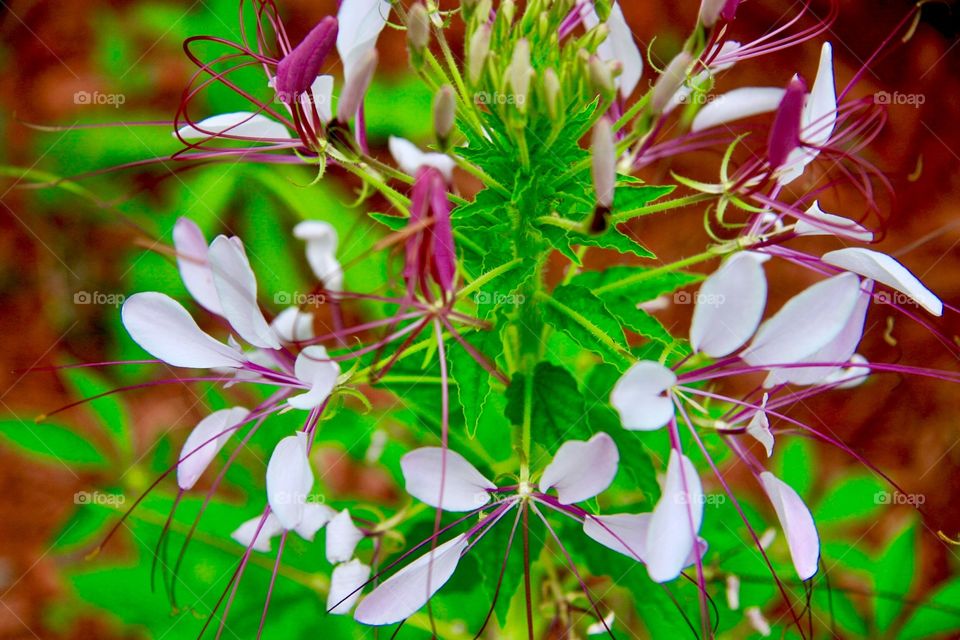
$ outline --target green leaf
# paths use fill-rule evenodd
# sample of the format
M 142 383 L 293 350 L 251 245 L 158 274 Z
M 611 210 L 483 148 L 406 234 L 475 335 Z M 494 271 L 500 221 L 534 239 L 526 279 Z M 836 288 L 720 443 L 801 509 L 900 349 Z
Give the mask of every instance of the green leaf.
M 93 412 L 123 457 L 128 457 L 132 450 L 132 434 L 128 415 L 121 401 L 114 395 L 106 395 L 83 405 Z M 88 398 L 103 394 L 112 390 L 113 386 L 107 383 L 89 368 L 63 369 L 63 374 L 68 384 L 80 398 Z
M 874 476 L 860 476 L 845 479 L 831 490 L 816 507 L 813 511 L 816 522 L 820 525 L 825 525 L 829 524 L 838 525 L 866 520 L 882 509 L 885 503 L 885 497 L 889 495 L 884 484 Z
M 601 297 L 614 294 L 626 297 L 636 303 L 646 302 L 690 284 L 703 280 L 705 276 L 680 271 L 664 272 L 656 272 L 652 269 L 632 266 L 615 266 L 599 272 L 593 271 L 583 272 L 574 277 L 571 283 L 579 285 L 597 293 Z
M 629 357 L 629 348 L 620 325 L 601 300 L 587 289 L 579 285 L 571 284 L 556 288 L 543 306 L 543 319 L 555 328 L 565 332 L 585 349 L 598 354 L 608 363 L 623 367 Z
M 960 631 L 960 608 L 957 603 L 960 602 L 960 578 L 955 578 L 942 585 L 920 605 L 913 612 L 896 636 L 897 640 L 909 640 L 926 639 L 934 637 L 955 637 L 955 632 Z
M 451 373 L 457 383 L 457 389 L 463 411 L 467 433 L 472 439 L 481 427 L 496 429 L 504 423 L 503 416 L 483 411 L 492 393 L 493 377 L 482 365 L 477 362 L 464 346 L 456 342 L 449 348 L 449 357 L 451 364 Z M 498 332 L 477 332 L 464 337 L 465 341 L 473 347 L 478 353 L 487 357 L 489 363 L 493 363 L 495 359 L 504 349 Z M 488 424 L 481 423 L 489 420 Z
M 656 318 L 640 308 L 623 295 L 608 295 L 603 298 L 604 304 L 621 325 L 642 336 L 669 346 L 677 348 L 681 355 L 686 355 L 691 351 L 685 341 L 673 337 L 667 329 Z
M 642 258 L 652 258 L 656 256 L 637 241 L 623 232 L 615 225 L 610 226 L 607 230 L 600 234 L 595 235 L 583 233 L 573 230 L 565 230 L 552 225 L 542 225 L 538 227 L 553 247 L 569 258 L 576 264 L 580 265 L 580 260 L 570 248 L 570 245 L 580 245 L 615 250 L 622 254 L 632 254 Z
M 588 439 L 591 434 L 587 423 L 584 399 L 576 380 L 566 368 L 547 362 L 536 364 L 532 384 L 531 430 L 534 442 L 543 445 L 550 454 L 554 453 L 564 441 L 571 439 Z M 521 374 L 516 374 L 507 391 L 506 415 L 514 425 L 522 426 L 524 418 L 525 377 Z
M 810 442 L 803 438 L 780 439 L 777 445 L 779 455 L 777 463 L 777 476 L 793 488 L 802 497 L 809 501 L 814 483 L 813 470 L 816 466 L 816 457 Z
M 876 625 L 878 630 L 883 632 L 887 631 L 902 610 L 904 598 L 910 590 L 913 580 L 916 566 L 916 526 L 912 522 L 895 536 L 879 555 L 873 568 L 873 577 L 877 594 L 874 598 Z
M 107 467 L 107 458 L 88 441 L 68 428 L 50 423 L 33 424 L 18 420 L 0 421 L 0 436 L 31 458 L 50 463 L 59 463 L 68 467 Z
M 635 186 L 633 185 L 625 186 L 616 186 L 612 214 L 636 210 L 645 206 L 651 202 L 670 194 L 677 188 L 673 185 L 656 186 L 652 185 Z
M 375 212 L 371 212 L 367 214 L 374 220 L 384 225 L 394 232 L 404 229 L 408 223 L 408 219 L 404 217 L 382 213 Z
M 502 569 L 503 579 L 494 609 L 501 626 L 506 626 L 513 595 L 518 592 L 524 574 L 522 522 L 519 524 L 510 547 L 509 557 L 505 555 L 510 541 L 510 537 L 517 514 L 511 511 L 487 533 L 470 554 L 476 555 L 480 569 L 483 590 L 490 602 L 494 596 Z M 530 514 L 528 523 L 530 528 L 529 538 L 531 562 L 535 562 L 542 550 L 548 534 L 542 523 L 534 514 Z M 504 558 L 507 563 L 504 570 Z

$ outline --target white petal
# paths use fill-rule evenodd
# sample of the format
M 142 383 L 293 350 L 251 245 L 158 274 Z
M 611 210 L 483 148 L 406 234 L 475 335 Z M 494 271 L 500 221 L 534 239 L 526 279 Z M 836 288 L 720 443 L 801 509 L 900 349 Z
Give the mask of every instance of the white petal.
M 943 305 L 940 299 L 924 286 L 922 282 L 897 260 L 883 253 L 863 248 L 848 248 L 827 253 L 822 257 L 825 263 L 856 273 L 886 285 L 906 295 L 935 316 L 941 316 L 943 312 Z
M 392 624 L 404 620 L 423 607 L 432 596 L 451 578 L 468 543 L 466 536 L 462 534 L 418 558 L 392 576 L 362 600 L 355 613 L 355 619 L 364 624 L 378 626 Z
M 661 583 L 675 579 L 688 564 L 698 539 L 698 533 L 702 522 L 704 502 L 702 488 L 696 469 L 687 457 L 672 450 L 669 460 L 662 494 L 652 513 L 646 541 L 646 562 L 649 575 L 653 581 Z
M 201 330 L 184 307 L 165 294 L 149 292 L 133 295 L 124 302 L 121 313 L 123 324 L 133 340 L 153 356 L 173 366 L 194 368 L 241 367 L 246 360 L 240 351 L 218 341 Z
M 745 608 L 744 613 L 751 626 L 759 633 L 761 637 L 768 637 L 772 634 L 772 629 L 769 623 L 764 616 L 760 608 L 755 606 Z
M 643 56 L 637 45 L 630 27 L 625 18 L 619 3 L 614 2 L 606 24 L 609 31 L 607 39 L 599 45 L 597 51 L 600 58 L 606 61 L 618 61 L 621 65 L 622 71 L 617 81 L 621 95 L 626 99 L 633 93 L 641 78 L 643 69 Z
M 810 236 L 831 235 L 861 242 L 871 242 L 875 235 L 868 229 L 857 223 L 844 217 L 824 212 L 817 201 L 805 212 L 805 217 L 798 220 L 794 228 L 795 233 L 799 236 Z
M 243 523 L 231 534 L 231 538 L 245 547 L 252 547 L 256 551 L 267 553 L 271 551 L 271 539 L 281 533 L 283 529 L 276 517 L 271 512 L 261 526 L 262 516 L 258 516 Z
M 337 16 L 338 22 L 337 49 L 343 63 L 345 78 L 351 78 L 359 61 L 369 50 L 375 48 L 378 37 L 385 26 L 390 12 L 391 4 L 389 0 L 343 0 Z
M 284 310 L 274 318 L 270 326 L 278 337 L 285 342 L 291 343 L 308 341 L 314 338 L 313 323 L 314 317 L 312 313 L 303 311 L 294 305 Z
M 176 251 L 178 268 L 182 279 L 189 293 L 201 306 L 216 315 L 222 316 L 222 310 L 208 262 L 208 245 L 200 228 L 191 219 L 180 217 L 174 226 L 173 235 L 174 246 Z
M 497 487 L 487 479 L 461 455 L 449 449 L 445 451 L 445 470 L 444 466 L 444 450 L 436 447 L 428 447 L 415 450 L 403 456 L 401 460 L 401 467 L 405 480 L 406 490 L 410 495 L 431 506 L 452 512 L 462 512 L 476 510 L 491 500 L 490 491 Z M 441 492 L 443 504 L 440 506 Z
M 308 434 L 299 431 L 296 435 L 285 437 L 275 447 L 266 471 L 266 486 L 269 505 L 283 527 L 288 530 L 295 529 L 304 518 L 306 499 L 313 485 L 314 477 L 307 454 Z
M 873 282 L 869 280 L 863 283 L 853 310 L 841 331 L 828 343 L 799 362 L 822 363 L 846 363 L 853 355 L 862 337 L 867 312 L 872 298 Z M 810 368 L 795 367 L 772 370 L 763 384 L 768 389 L 781 384 L 791 383 L 799 385 L 809 385 L 821 382 L 828 376 L 839 371 L 840 366 L 819 366 Z
M 299 381 L 311 387 L 307 392 L 290 398 L 286 401 L 295 408 L 307 410 L 317 407 L 328 399 L 336 385 L 340 370 L 340 366 L 330 359 L 325 347 L 314 345 L 303 349 L 296 359 L 295 366 L 295 375 Z
M 776 364 L 790 364 L 802 361 L 834 340 L 847 324 L 860 296 L 860 281 L 854 274 L 845 273 L 814 284 L 788 301 L 775 315 L 760 327 L 752 343 L 742 355 L 745 361 L 754 366 L 766 366 Z
M 331 574 L 330 585 L 326 606 L 329 613 L 335 615 L 344 615 L 349 613 L 361 595 L 363 586 L 368 582 L 371 572 L 371 568 L 355 559 L 336 566 Z
M 297 224 L 293 231 L 294 236 L 306 242 L 306 254 L 307 260 L 314 274 L 324 285 L 326 289 L 336 292 L 342 291 L 343 285 L 343 274 L 342 267 L 336 256 L 338 244 L 338 235 L 333 226 L 328 223 L 320 221 L 307 221 Z
M 336 511 L 327 505 L 311 502 L 304 504 L 303 516 L 300 522 L 296 527 L 295 530 L 298 535 L 308 541 L 312 542 L 317 532 L 322 528 L 336 516 Z
M 822 46 L 818 72 L 803 111 L 803 130 L 801 136 L 804 141 L 814 146 L 819 147 L 826 145 L 832 136 L 837 118 L 837 101 L 832 56 L 832 45 L 826 41 Z
M 823 380 L 823 384 L 828 385 L 834 385 L 838 389 L 847 389 L 854 388 L 865 382 L 870 373 L 870 368 L 863 366 L 856 366 L 860 364 L 867 364 L 868 360 L 860 354 L 855 354 L 850 358 L 851 366 L 834 371 Z
M 651 514 L 617 514 L 608 516 L 587 516 L 584 520 L 584 533 L 597 542 L 611 549 L 640 562 L 644 561 L 647 553 L 646 544 Z
M 332 103 L 334 83 L 334 78 L 330 75 L 319 75 L 311 86 L 312 102 L 315 106 L 322 122 L 326 124 L 332 119 Z M 300 98 L 304 113 L 311 114 L 311 99 L 310 95 L 302 95 Z
M 746 433 L 762 444 L 767 454 L 768 458 L 772 456 L 775 442 L 774 437 L 770 428 L 769 421 L 765 411 L 759 410 L 752 417 L 746 428 Z
M 389 147 L 392 155 L 398 166 L 407 174 L 414 176 L 421 167 L 431 167 L 440 171 L 449 183 L 452 179 L 452 174 L 455 163 L 451 157 L 445 154 L 423 152 L 411 142 L 402 138 L 391 136 L 389 140 Z
M 189 140 L 206 138 L 222 133 L 228 136 L 246 138 L 265 141 L 284 140 L 294 139 L 285 126 L 261 114 L 252 112 L 235 112 L 213 116 L 202 120 L 194 125 L 188 125 L 180 128 L 175 135 L 185 140 Z
M 749 253 L 739 253 L 729 259 L 713 274 L 705 280 L 698 293 L 690 333 L 691 345 L 695 351 L 701 351 L 714 358 L 726 356 L 743 346 L 756 330 L 761 320 L 766 303 L 767 285 L 761 262 Z
M 257 282 L 243 247 L 239 240 L 220 235 L 212 242 L 209 252 L 209 259 L 214 281 L 225 317 L 240 337 L 253 346 L 271 349 L 279 349 L 281 345 L 276 335 L 267 322 L 257 302 Z
M 187 438 L 181 451 L 177 468 L 177 476 L 178 486 L 185 491 L 191 489 L 234 432 L 233 427 L 243 422 L 249 414 L 248 410 L 242 407 L 235 407 L 214 412 L 203 419 L 196 425 Z
M 572 440 L 562 443 L 553 459 L 544 470 L 539 485 L 540 491 L 545 492 L 552 488 L 556 490 L 560 504 L 571 504 L 592 498 L 608 488 L 616 475 L 619 459 L 619 452 L 613 440 L 607 433 L 596 433 L 589 441 Z
M 770 472 L 762 472 L 759 477 L 773 505 L 786 537 L 794 565 L 801 580 L 807 580 L 817 572 L 820 553 L 818 533 L 811 513 L 795 490 Z
M 335 516 L 326 527 L 326 558 L 332 564 L 349 561 L 353 556 L 356 546 L 365 536 L 354 524 L 347 508 Z
M 674 411 L 672 400 L 663 393 L 676 384 L 676 376 L 671 370 L 654 361 L 641 361 L 632 366 L 616 384 L 611 394 L 611 403 L 619 412 L 624 428 L 631 430 L 655 430 L 661 428 L 673 417 Z
M 768 87 L 748 87 L 733 90 L 718 96 L 711 101 L 700 111 L 694 119 L 690 129 L 695 132 L 725 124 L 740 119 L 775 111 L 782 100 L 785 92 L 784 88 Z

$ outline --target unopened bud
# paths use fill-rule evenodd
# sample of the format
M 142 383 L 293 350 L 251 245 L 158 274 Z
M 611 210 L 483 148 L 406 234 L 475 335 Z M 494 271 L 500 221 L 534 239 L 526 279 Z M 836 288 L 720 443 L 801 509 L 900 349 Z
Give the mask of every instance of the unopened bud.
M 520 39 L 515 45 L 511 61 L 507 70 L 508 82 L 514 94 L 515 103 L 523 112 L 529 90 L 533 71 L 530 62 L 530 48 L 527 39 Z
M 378 55 L 376 49 L 370 49 L 363 57 L 358 64 L 355 72 L 345 84 L 337 105 L 337 120 L 341 123 L 347 123 L 357 112 L 370 84 L 378 62 Z
M 593 5 L 598 17 L 601 22 L 606 22 L 609 18 L 610 14 L 612 10 L 613 0 L 594 0 Z
M 423 4 L 417 2 L 410 9 L 407 15 L 407 35 L 408 43 L 411 49 L 416 52 L 422 51 L 429 45 L 430 35 L 430 24 L 428 14 Z
M 726 23 L 734 19 L 740 0 L 702 0 L 700 9 L 699 18 L 700 22 L 707 28 L 711 28 L 722 18 Z
M 596 56 L 592 56 L 589 61 L 588 65 L 590 80 L 593 90 L 600 94 L 605 99 L 612 99 L 616 92 L 616 85 L 613 73 L 609 64 L 605 62 Z
M 692 56 L 685 51 L 677 55 L 667 66 L 658 79 L 653 88 L 651 100 L 651 110 L 656 115 L 660 115 L 683 84 L 686 79 L 688 68 L 692 61 Z
M 773 125 L 771 129 L 768 145 L 768 160 L 772 169 L 777 169 L 786 162 L 790 154 L 800 143 L 800 134 L 802 123 L 802 115 L 806 98 L 806 83 L 796 74 L 791 80 L 777 110 Z
M 470 40 L 468 54 L 468 73 L 471 84 L 477 84 L 482 76 L 486 62 L 490 49 L 491 29 L 486 23 L 478 27 Z
M 276 83 L 275 88 L 280 99 L 288 105 L 294 104 L 300 97 L 308 92 L 316 79 L 327 56 L 334 48 L 338 33 L 338 23 L 335 17 L 327 17 L 320 21 L 308 34 L 305 39 L 278 62 L 276 73 Z
M 552 68 L 548 68 L 544 74 L 544 88 L 547 107 L 550 116 L 555 119 L 559 116 L 561 108 L 562 96 L 562 88 L 558 77 L 556 73 Z
M 613 207 L 616 179 L 616 149 L 613 131 L 610 123 L 605 117 L 600 119 L 594 127 L 592 134 L 592 173 L 598 207 L 609 210 Z
M 435 97 L 433 105 L 434 125 L 435 131 L 438 141 L 444 146 L 454 128 L 456 112 L 456 97 L 453 89 L 448 85 L 444 85 L 438 92 Z

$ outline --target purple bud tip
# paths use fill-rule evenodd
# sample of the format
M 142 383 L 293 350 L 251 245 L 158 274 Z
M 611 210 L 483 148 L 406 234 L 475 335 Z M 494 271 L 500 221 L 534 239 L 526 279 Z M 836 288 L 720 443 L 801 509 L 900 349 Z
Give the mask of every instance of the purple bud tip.
M 729 22 L 734 20 L 740 1 L 741 0 L 727 0 L 720 14 L 724 22 Z
M 317 77 L 326 58 L 335 46 L 338 30 L 338 23 L 336 17 L 328 16 L 319 22 L 295 48 L 278 63 L 276 75 L 276 90 L 279 98 L 288 105 L 296 103 L 297 99 L 308 91 Z
M 786 162 L 791 152 L 799 146 L 803 112 L 807 91 L 806 83 L 796 74 L 788 85 L 784 96 L 780 102 L 771 131 L 768 147 L 768 159 L 771 167 L 776 170 Z

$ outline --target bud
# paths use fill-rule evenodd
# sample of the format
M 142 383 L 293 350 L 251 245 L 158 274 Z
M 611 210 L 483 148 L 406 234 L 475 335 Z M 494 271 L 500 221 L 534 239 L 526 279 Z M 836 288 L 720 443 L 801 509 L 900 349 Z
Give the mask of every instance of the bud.
M 692 56 L 684 50 L 672 60 L 660 76 L 654 86 L 651 99 L 651 109 L 654 115 L 661 115 L 672 98 L 681 87 L 686 79 L 688 68 L 692 61 Z
M 430 35 L 430 26 L 429 17 L 425 7 L 420 2 L 416 2 L 410 9 L 407 15 L 407 37 L 408 43 L 412 51 L 419 52 L 423 50 L 429 45 Z
M 782 166 L 787 160 L 791 152 L 799 146 L 802 123 L 802 115 L 806 98 L 807 89 L 806 84 L 799 75 L 795 75 L 791 80 L 779 105 L 770 134 L 768 145 L 768 160 L 772 169 L 776 169 Z
M 601 22 L 606 22 L 609 18 L 612 10 L 613 0 L 594 0 L 593 5 L 598 17 Z
M 588 67 L 590 80 L 593 90 L 600 94 L 605 99 L 612 99 L 616 92 L 616 85 L 610 65 L 596 56 L 592 56 L 589 60 Z
M 700 22 L 707 28 L 711 28 L 722 18 L 726 23 L 734 19 L 740 0 L 702 0 L 700 9 L 699 18 Z
M 613 131 L 610 122 L 603 116 L 595 126 L 592 133 L 592 173 L 598 207 L 609 211 L 613 206 L 616 178 L 616 149 Z
M 358 63 L 356 71 L 345 84 L 337 105 L 337 120 L 341 123 L 347 123 L 357 112 L 370 84 L 378 62 L 378 55 L 376 49 L 370 49 Z
M 514 93 L 515 101 L 520 111 L 524 111 L 533 72 L 530 62 L 530 48 L 527 39 L 519 39 L 515 45 L 511 61 L 507 70 L 508 83 Z
M 471 84 L 477 84 L 482 76 L 490 49 L 491 29 L 486 23 L 478 27 L 470 40 L 468 54 L 468 74 Z
M 307 93 L 316 79 L 327 56 L 334 48 L 338 32 L 338 21 L 331 16 L 320 21 L 308 34 L 303 41 L 288 53 L 277 65 L 275 90 L 282 101 L 289 105 L 295 104 L 301 95 Z
M 544 74 L 544 88 L 548 112 L 551 117 L 555 119 L 559 117 L 561 108 L 562 94 L 562 88 L 558 77 L 556 73 L 552 68 L 548 68 Z
M 446 142 L 453 130 L 455 124 L 456 108 L 456 97 L 453 89 L 448 85 L 443 85 L 436 95 L 433 104 L 434 126 L 435 132 L 438 140 L 442 146 L 446 146 Z

